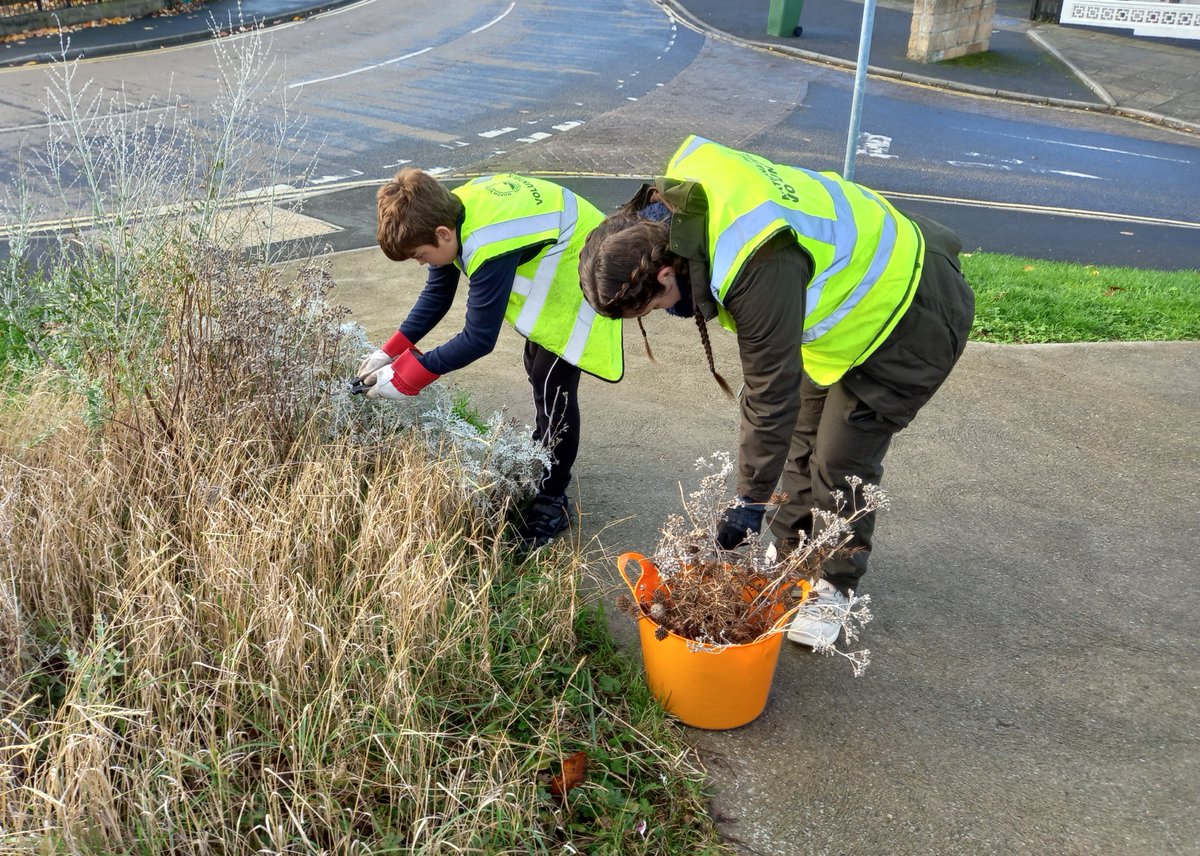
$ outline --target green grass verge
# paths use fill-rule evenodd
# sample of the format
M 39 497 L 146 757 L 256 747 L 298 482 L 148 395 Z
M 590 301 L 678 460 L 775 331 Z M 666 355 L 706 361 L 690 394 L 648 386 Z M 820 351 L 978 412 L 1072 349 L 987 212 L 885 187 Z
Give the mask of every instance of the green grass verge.
M 962 255 L 962 271 L 976 293 L 976 314 L 971 339 L 999 343 L 1067 343 L 1107 341 L 1163 341 L 1200 339 L 1200 271 L 1161 271 L 1044 261 L 1001 254 L 975 253 Z

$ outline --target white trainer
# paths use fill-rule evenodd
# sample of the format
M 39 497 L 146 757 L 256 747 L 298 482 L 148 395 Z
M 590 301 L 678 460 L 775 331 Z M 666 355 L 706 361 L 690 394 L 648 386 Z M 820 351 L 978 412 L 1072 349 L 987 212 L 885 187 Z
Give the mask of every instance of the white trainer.
M 830 646 L 836 643 L 849 608 L 849 599 L 829 581 L 822 579 L 815 584 L 809 596 L 797 612 L 787 631 L 787 637 L 792 641 L 802 645 L 817 648 Z

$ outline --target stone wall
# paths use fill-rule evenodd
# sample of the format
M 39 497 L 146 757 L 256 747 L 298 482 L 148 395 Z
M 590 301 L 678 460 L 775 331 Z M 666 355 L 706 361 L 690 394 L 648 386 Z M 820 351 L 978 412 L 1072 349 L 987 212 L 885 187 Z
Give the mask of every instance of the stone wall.
M 995 12 L 996 0 L 915 0 L 907 54 L 909 59 L 927 64 L 987 50 Z

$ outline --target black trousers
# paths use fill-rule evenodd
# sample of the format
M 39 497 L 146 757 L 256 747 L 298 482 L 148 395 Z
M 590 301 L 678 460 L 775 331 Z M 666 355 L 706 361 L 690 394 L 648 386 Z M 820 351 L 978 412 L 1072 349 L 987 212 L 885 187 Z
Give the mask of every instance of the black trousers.
M 974 316 L 974 294 L 961 275 L 955 256 L 927 251 L 920 283 L 908 311 L 876 352 L 831 387 L 821 388 L 805 376 L 801 386 L 801 408 L 793 434 L 780 488 L 789 498 L 772 519 L 771 531 L 780 541 L 796 537 L 797 532 L 812 533 L 812 507 L 835 510 L 834 491 L 841 490 L 850 499 L 846 476 L 858 476 L 868 483 L 882 483 L 883 461 L 893 436 L 907 426 L 938 389 L 964 351 Z M 856 589 L 865 573 L 872 546 L 875 521 L 873 513 L 856 521 L 850 546 L 854 552 L 825 564 L 825 577 L 842 590 Z
M 551 467 L 544 476 L 540 488 L 541 493 L 555 496 L 564 495 L 570 482 L 572 469 L 579 450 L 581 429 L 581 420 L 577 394 L 581 373 L 579 368 L 531 341 L 526 340 L 523 359 L 527 376 L 532 387 L 536 414 L 534 437 L 550 451 Z

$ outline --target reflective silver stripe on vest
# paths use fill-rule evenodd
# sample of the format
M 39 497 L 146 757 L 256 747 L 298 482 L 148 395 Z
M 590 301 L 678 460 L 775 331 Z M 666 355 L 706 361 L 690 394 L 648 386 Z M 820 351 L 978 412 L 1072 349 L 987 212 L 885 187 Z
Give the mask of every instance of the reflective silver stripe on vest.
M 814 276 L 806 291 L 806 315 L 818 305 L 825 285 L 830 278 L 844 270 L 850 264 L 857 239 L 857 226 L 852 209 L 841 185 L 829 177 L 800 168 L 803 173 L 819 182 L 830 195 L 835 211 L 835 219 L 820 217 L 782 206 L 773 201 L 764 202 L 739 217 L 718 236 L 709 287 L 719 302 L 718 293 L 742 247 L 777 219 L 782 219 L 799 234 L 833 246 L 833 259 L 828 267 Z M 853 308 L 861 298 L 880 278 L 894 249 L 896 234 L 896 220 L 888 213 L 876 253 L 868 272 L 855 290 L 835 311 L 831 317 L 803 333 L 802 342 L 811 342 L 823 335 Z
M 514 281 L 514 290 L 527 298 L 513 326 L 523 335 L 528 336 L 532 331 L 551 291 L 563 254 L 572 241 L 578 222 L 578 198 L 570 191 L 563 188 L 563 208 L 556 223 L 560 233 L 557 242 L 545 252 L 532 278 L 517 275 Z M 574 365 L 578 363 L 589 335 L 595 313 L 586 302 L 581 302 L 580 310 L 577 314 L 562 357 Z
M 560 226 L 561 212 L 553 211 L 541 214 L 531 215 L 493 224 L 476 229 L 464 243 L 462 250 L 464 268 L 470 269 L 472 256 L 482 247 L 498 242 L 535 235 Z
M 590 335 L 593 322 L 597 316 L 595 311 L 585 299 L 581 304 L 569 338 L 564 350 L 563 357 L 573 365 L 578 365 L 581 359 Z
M 677 165 L 679 164 L 692 153 L 702 146 L 708 144 L 713 144 L 710 140 L 696 136 L 694 136 L 690 144 L 685 149 L 678 153 L 674 159 L 674 163 Z
M 890 261 L 897 237 L 897 221 L 884 207 L 881 201 L 873 192 L 869 192 L 870 199 L 884 211 L 883 229 L 875 255 L 867 271 L 853 292 L 827 317 L 803 333 L 802 342 L 812 342 L 824 335 L 845 317 L 882 276 Z

